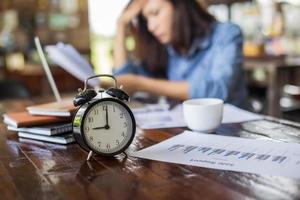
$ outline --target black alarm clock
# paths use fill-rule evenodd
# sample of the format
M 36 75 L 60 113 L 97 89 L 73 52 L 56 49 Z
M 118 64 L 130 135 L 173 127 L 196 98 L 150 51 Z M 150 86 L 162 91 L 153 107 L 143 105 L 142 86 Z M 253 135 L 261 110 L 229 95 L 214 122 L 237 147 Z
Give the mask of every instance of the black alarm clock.
M 120 88 L 118 88 L 117 81 L 114 76 L 104 74 L 92 76 L 85 80 L 84 90 L 79 89 L 79 93 L 75 97 L 73 102 L 75 106 L 80 106 L 75 115 L 73 122 L 73 128 L 74 138 L 82 148 L 90 152 L 87 159 L 88 161 L 93 153 L 105 156 L 114 156 L 121 153 L 125 153 L 124 151 L 129 147 L 135 135 L 136 127 L 135 119 L 133 114 L 129 107 L 124 102 L 129 101 L 129 96 Z M 108 77 L 113 79 L 115 86 L 106 90 L 101 90 L 97 92 L 93 89 L 87 89 L 88 80 L 97 77 Z

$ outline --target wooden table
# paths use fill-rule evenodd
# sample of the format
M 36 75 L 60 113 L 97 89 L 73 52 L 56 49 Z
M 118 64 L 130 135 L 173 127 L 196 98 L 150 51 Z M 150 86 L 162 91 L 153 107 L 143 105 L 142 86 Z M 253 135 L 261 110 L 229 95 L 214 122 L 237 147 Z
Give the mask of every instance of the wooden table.
M 216 170 L 184 165 L 166 163 L 140 159 L 130 157 L 126 158 L 121 155 L 111 159 L 98 156 L 93 157 L 90 161 L 86 163 L 87 153 L 76 144 L 71 144 L 67 146 L 18 138 L 15 133 L 7 131 L 5 126 L 1 121 L 0 128 L 0 199 L 90 199 L 208 199 L 300 199 L 300 180 L 273 176 L 264 176 L 253 174 Z M 242 124 L 221 125 L 216 134 L 237 136 L 258 139 L 264 138 L 279 141 L 300 143 L 300 135 L 296 136 L 280 132 L 276 134 L 266 131 L 254 133 Z M 147 147 L 162 141 L 183 131 L 180 127 L 176 129 L 168 129 L 145 131 L 140 130 L 130 148 L 135 150 Z M 2 109 L 20 110 L 32 102 L 10 102 L 0 103 Z M 299 126 L 295 124 L 290 128 L 299 131 Z

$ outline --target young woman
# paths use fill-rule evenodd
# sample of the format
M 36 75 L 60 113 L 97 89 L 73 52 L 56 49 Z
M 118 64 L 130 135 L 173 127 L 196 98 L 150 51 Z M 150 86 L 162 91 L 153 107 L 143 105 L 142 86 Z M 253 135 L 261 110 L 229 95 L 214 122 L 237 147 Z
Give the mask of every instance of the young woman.
M 128 92 L 144 91 L 152 94 L 165 96 L 179 100 L 183 100 L 191 98 L 213 97 L 220 98 L 232 104 L 239 106 L 244 106 L 246 95 L 246 90 L 242 70 L 242 46 L 243 40 L 241 31 L 236 25 L 229 23 L 220 23 L 211 15 L 195 0 L 133 0 L 129 4 L 120 17 L 118 23 L 114 52 L 114 60 L 116 68 L 114 72 L 118 80 Z M 134 38 L 136 46 L 132 55 L 128 57 L 125 45 L 126 33 L 130 33 Z

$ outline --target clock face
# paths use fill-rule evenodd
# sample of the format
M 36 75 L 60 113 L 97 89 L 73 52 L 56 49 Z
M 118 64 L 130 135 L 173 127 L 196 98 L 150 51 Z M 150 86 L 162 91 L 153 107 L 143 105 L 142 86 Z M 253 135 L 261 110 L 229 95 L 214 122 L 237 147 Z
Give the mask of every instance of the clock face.
M 135 132 L 135 122 L 132 114 L 126 105 L 121 102 L 117 101 L 113 99 L 108 100 L 104 100 L 98 101 L 89 108 L 84 118 L 83 123 L 83 133 L 85 140 L 87 144 L 91 149 L 97 153 L 109 155 L 115 154 L 119 153 L 124 150 L 129 146 L 133 139 Z

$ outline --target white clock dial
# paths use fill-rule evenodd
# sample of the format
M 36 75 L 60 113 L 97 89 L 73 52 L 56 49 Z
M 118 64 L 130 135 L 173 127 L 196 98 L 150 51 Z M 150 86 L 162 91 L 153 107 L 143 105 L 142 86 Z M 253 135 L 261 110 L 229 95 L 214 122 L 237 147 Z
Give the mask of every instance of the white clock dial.
M 83 126 L 84 136 L 87 143 L 91 147 L 98 152 L 106 154 L 117 152 L 127 147 L 128 143 L 131 142 L 134 133 L 133 126 L 135 125 L 129 112 L 124 106 L 117 102 L 113 101 L 100 101 L 91 107 L 87 113 L 84 119 Z

